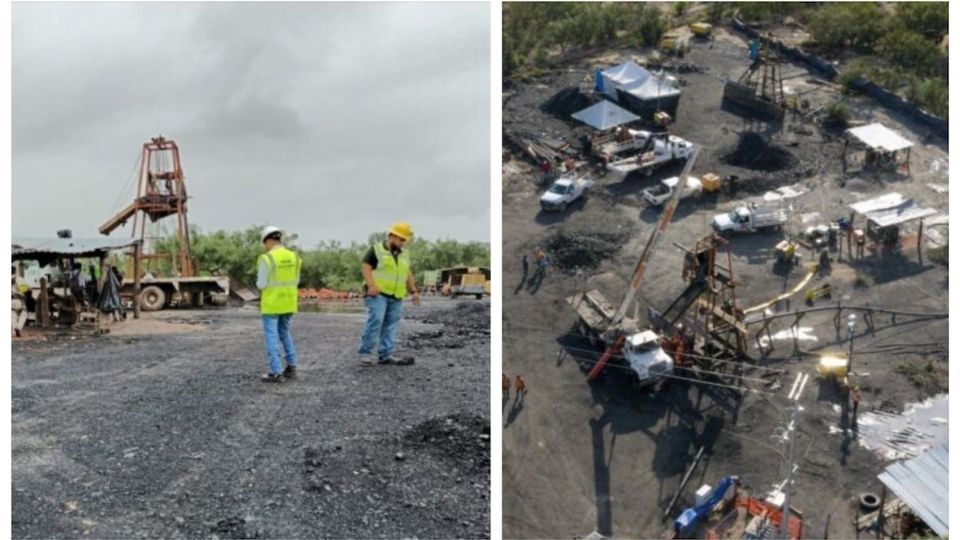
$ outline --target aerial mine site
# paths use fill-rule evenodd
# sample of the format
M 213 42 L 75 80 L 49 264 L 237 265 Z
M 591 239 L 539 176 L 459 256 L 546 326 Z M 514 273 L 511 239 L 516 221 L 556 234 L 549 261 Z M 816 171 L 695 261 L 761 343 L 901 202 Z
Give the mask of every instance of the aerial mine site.
M 945 535 L 945 499 L 918 503 L 916 473 L 945 478 L 948 392 L 948 147 L 945 123 L 903 102 L 889 103 L 843 86 L 831 65 L 788 39 L 798 25 L 748 24 L 736 18 L 723 24 L 689 24 L 667 32 L 668 44 L 585 47 L 503 77 L 503 372 L 523 375 L 523 396 L 503 385 L 503 536 L 523 538 L 835 538 Z

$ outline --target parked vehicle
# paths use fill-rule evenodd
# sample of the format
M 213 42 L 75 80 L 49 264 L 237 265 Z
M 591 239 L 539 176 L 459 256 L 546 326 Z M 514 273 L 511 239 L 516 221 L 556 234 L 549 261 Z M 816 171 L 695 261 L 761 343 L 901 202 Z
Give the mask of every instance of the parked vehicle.
M 663 180 L 655 186 L 645 189 L 642 193 L 643 197 L 650 205 L 657 206 L 661 205 L 671 197 L 679 182 L 679 177 L 672 177 Z M 688 177 L 685 188 L 680 194 L 681 199 L 689 197 L 693 195 L 700 195 L 703 189 L 700 180 L 694 177 Z
M 540 200 L 541 208 L 546 211 L 551 211 L 555 210 L 562 211 L 566 209 L 572 202 L 581 197 L 586 198 L 594 183 L 589 177 L 574 178 L 569 176 L 565 176 L 555 180 L 548 190 L 541 195 Z
M 687 161 L 693 149 L 693 143 L 667 133 L 656 133 L 640 130 L 627 130 L 628 136 L 608 141 L 602 141 L 597 149 L 600 156 L 606 163 L 606 170 L 620 176 L 625 176 L 638 171 L 648 176 L 652 175 L 660 167 L 680 160 Z
M 441 293 L 452 298 L 463 295 L 472 295 L 481 300 L 484 294 L 490 294 L 490 286 L 491 272 L 489 268 L 483 267 L 473 267 L 460 266 L 440 270 L 439 274 L 442 285 Z
M 715 231 L 721 234 L 744 232 L 753 232 L 765 230 L 780 229 L 788 220 L 788 215 L 785 209 L 778 207 L 764 207 L 752 202 L 751 204 L 739 206 L 727 213 L 717 215 L 713 218 L 712 225 Z

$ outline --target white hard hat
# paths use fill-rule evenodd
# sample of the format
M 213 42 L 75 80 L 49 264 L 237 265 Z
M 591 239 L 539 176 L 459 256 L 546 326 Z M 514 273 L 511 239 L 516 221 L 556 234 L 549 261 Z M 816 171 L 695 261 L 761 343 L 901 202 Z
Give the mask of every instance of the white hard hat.
M 262 229 L 261 236 L 261 242 L 265 241 L 268 236 L 275 233 L 282 233 L 281 229 L 277 227 L 273 226 L 267 226 Z

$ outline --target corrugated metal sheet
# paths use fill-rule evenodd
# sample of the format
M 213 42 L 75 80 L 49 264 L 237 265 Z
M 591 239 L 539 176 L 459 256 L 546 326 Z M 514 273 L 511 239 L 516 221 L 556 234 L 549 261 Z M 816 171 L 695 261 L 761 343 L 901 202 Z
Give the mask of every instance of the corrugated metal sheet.
M 893 208 L 905 204 L 911 200 L 896 192 L 891 192 L 884 195 L 856 203 L 850 204 L 849 207 L 857 213 L 864 214 L 874 211 Z
M 915 458 L 890 465 L 877 477 L 882 482 L 937 534 L 943 537 L 949 536 L 949 470 L 948 447 L 944 444 L 926 452 Z
M 91 239 L 69 238 L 48 238 L 46 239 L 14 239 L 12 253 L 14 259 L 27 259 L 31 256 L 44 255 L 61 256 L 91 256 L 104 251 L 127 248 L 134 245 L 139 241 L 129 238 L 95 238 Z
M 881 227 L 896 225 L 938 214 L 938 210 L 927 208 L 921 208 L 911 199 L 906 198 L 895 192 L 849 205 L 851 209 L 872 221 Z
M 847 133 L 854 136 L 866 145 L 871 148 L 882 151 L 891 152 L 905 149 L 913 146 L 913 144 L 896 132 L 879 123 L 875 123 L 855 128 L 848 129 Z

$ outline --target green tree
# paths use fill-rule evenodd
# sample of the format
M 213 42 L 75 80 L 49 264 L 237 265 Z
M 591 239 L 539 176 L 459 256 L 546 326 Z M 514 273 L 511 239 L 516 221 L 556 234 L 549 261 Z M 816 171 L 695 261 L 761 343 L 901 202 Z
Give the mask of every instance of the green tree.
M 896 15 L 905 28 L 918 33 L 931 40 L 940 41 L 948 32 L 949 2 L 898 2 L 896 6 Z

